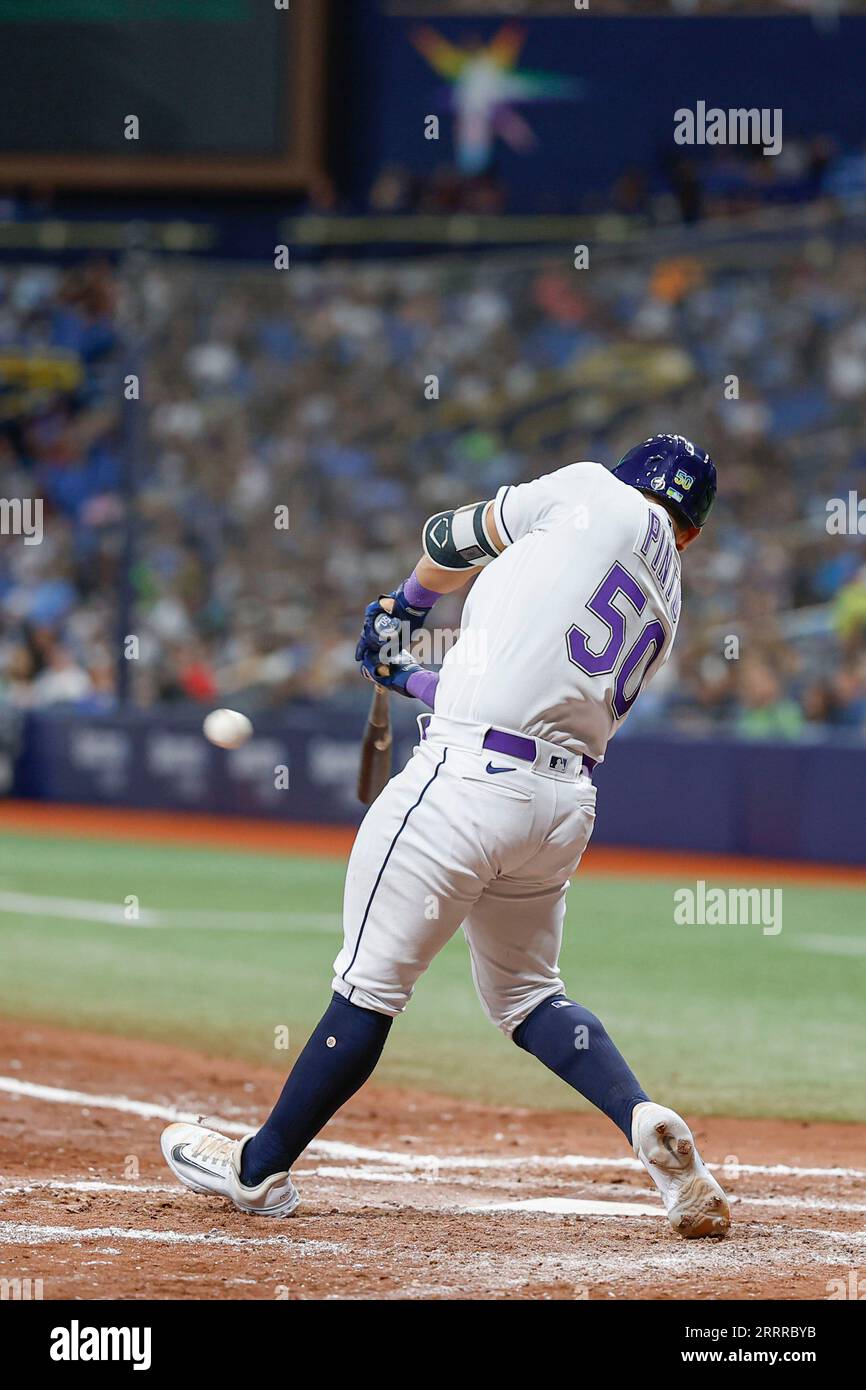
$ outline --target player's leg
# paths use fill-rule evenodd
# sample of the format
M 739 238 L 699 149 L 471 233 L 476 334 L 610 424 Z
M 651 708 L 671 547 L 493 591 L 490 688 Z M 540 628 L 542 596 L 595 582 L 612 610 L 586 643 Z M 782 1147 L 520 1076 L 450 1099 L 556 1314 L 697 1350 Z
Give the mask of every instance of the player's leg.
M 535 880 L 522 876 L 499 879 L 489 885 L 467 919 L 465 930 L 471 953 L 473 976 L 485 1012 L 501 1030 L 614 1121 L 631 1143 L 631 1119 L 635 1105 L 649 1099 L 598 1017 L 586 1007 L 568 997 L 558 970 L 567 882 Z
M 379 1059 L 392 1022 L 391 1016 L 355 1006 L 336 993 L 300 1054 L 268 1119 L 259 1131 L 241 1140 L 232 1140 L 202 1125 L 176 1122 L 164 1129 L 161 1142 L 164 1156 L 175 1175 L 191 1188 L 229 1197 L 240 1209 L 264 1215 L 288 1216 L 300 1201 L 289 1172 L 296 1158 L 332 1116 L 366 1081 Z
M 479 820 L 468 809 L 460 772 L 461 752 L 424 744 L 368 811 L 355 842 L 348 865 L 344 899 L 344 943 L 335 963 L 332 1000 L 294 1065 L 273 1110 L 259 1131 L 239 1142 L 197 1125 L 172 1125 L 163 1133 L 162 1150 L 173 1172 L 189 1186 L 229 1197 L 242 1209 L 268 1215 L 289 1215 L 299 1201 L 288 1172 L 296 1159 L 325 1124 L 366 1081 L 379 1060 L 394 1017 L 405 1008 L 419 976 L 461 923 L 494 871 L 484 856 Z
M 579 786 L 571 813 L 559 824 L 543 849 L 518 872 L 490 882 L 466 921 L 465 930 L 472 957 L 473 976 L 485 1011 L 498 1027 L 616 1123 L 660 1190 L 671 1226 L 683 1236 L 724 1235 L 731 1219 L 724 1193 L 702 1162 L 687 1124 L 673 1111 L 652 1102 L 596 1015 L 567 996 L 558 970 L 568 879 L 577 867 L 592 830 L 593 803 L 582 804 Z
M 404 1009 L 422 972 L 459 926 L 493 872 L 483 854 L 477 824 L 467 810 L 460 771 L 453 772 L 445 749 L 422 746 L 403 773 L 392 781 L 368 812 L 353 847 L 347 870 L 344 900 L 344 944 L 335 962 L 332 1001 L 294 1066 L 268 1120 L 244 1148 L 241 1170 L 243 1183 L 254 1186 L 272 1173 L 287 1170 L 321 1128 L 370 1076 L 380 1057 L 394 1016 Z M 460 752 L 450 749 L 451 764 L 460 764 Z
M 549 832 L 535 854 L 515 869 L 489 883 L 467 920 L 465 929 L 471 952 L 473 975 L 481 1003 L 492 1022 L 608 1115 L 630 1139 L 631 1112 L 637 1103 L 648 1098 L 596 1015 L 567 996 L 558 970 L 567 888 L 592 834 L 595 814 L 595 790 L 587 778 L 575 782 L 556 783 L 556 807 Z

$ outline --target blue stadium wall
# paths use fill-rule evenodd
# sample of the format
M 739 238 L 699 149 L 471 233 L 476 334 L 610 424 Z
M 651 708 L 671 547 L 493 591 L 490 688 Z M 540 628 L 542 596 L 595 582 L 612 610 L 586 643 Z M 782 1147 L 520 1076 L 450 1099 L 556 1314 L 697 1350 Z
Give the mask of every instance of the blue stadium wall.
M 32 714 L 25 720 L 12 794 L 51 801 L 222 813 L 303 822 L 355 824 L 361 815 L 354 788 L 365 708 L 354 703 L 329 709 L 318 705 L 297 709 L 282 718 L 256 719 L 256 736 L 242 749 L 227 754 L 209 745 L 201 735 L 200 714 L 74 716 L 56 712 Z M 826 743 L 756 743 L 640 735 L 618 737 L 595 776 L 599 799 L 595 838 L 598 843 L 775 857 L 859 865 L 866 863 L 866 747 Z M 416 735 L 413 721 L 401 718 L 395 741 L 395 771 L 409 758 Z M 288 768 L 288 787 L 277 788 L 275 768 Z
M 844 146 L 860 148 L 864 135 L 863 57 L 866 46 L 866 16 L 827 17 L 817 26 L 808 16 L 792 14 L 761 17 L 604 17 L 564 4 L 562 15 L 512 16 L 524 37 L 515 64 L 517 71 L 567 79 L 571 90 L 517 107 L 536 139 L 530 152 L 514 152 L 503 140 L 496 143 L 495 168 L 511 191 L 509 207 L 516 212 L 559 212 L 578 206 L 582 196 L 605 189 L 629 167 L 659 170 L 667 155 L 684 152 L 673 143 L 674 111 L 679 107 L 782 108 L 785 139 L 832 135 Z M 419 33 L 426 28 L 459 47 L 492 41 L 509 16 L 426 17 L 420 20 L 389 13 L 379 0 L 354 0 L 341 18 L 339 34 L 346 67 L 338 111 L 345 167 L 353 202 L 361 207 L 376 173 L 384 164 L 400 165 L 416 175 L 426 175 L 453 159 L 453 91 L 419 49 Z M 441 123 L 439 140 L 422 139 L 426 116 L 436 114 Z M 689 156 L 712 156 L 713 150 L 689 148 Z

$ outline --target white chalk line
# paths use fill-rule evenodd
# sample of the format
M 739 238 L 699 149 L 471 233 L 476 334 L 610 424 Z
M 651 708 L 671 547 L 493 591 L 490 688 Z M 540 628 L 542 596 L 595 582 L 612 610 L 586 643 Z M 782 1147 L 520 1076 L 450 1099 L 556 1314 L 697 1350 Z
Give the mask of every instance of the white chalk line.
M 27 892 L 3 890 L 0 894 L 0 914 L 77 922 L 85 926 L 117 926 L 123 928 L 163 929 L 292 931 L 304 929 L 330 931 L 339 929 L 342 920 L 339 913 L 258 912 L 217 910 L 137 908 L 135 917 L 131 920 L 124 904 L 73 897 L 38 895 Z M 795 949 L 806 952 L 842 956 L 860 956 L 866 954 L 866 942 L 860 937 L 812 933 L 788 937 L 788 944 Z
M 12 1245 L 90 1240 L 119 1239 L 164 1244 L 206 1245 L 215 1244 L 233 1247 L 279 1247 L 301 1255 L 345 1252 L 347 1248 L 344 1243 L 314 1240 L 294 1241 L 287 1237 L 235 1237 L 216 1231 L 193 1233 L 127 1228 L 114 1226 L 80 1228 L 23 1221 L 0 1221 L 0 1240 Z M 500 1213 L 590 1216 L 598 1218 L 645 1217 L 657 1219 L 664 1216 L 664 1209 L 659 1205 L 631 1202 L 553 1197 L 542 1197 L 490 1203 L 448 1204 L 441 1209 L 461 1214 L 491 1214 Z M 866 1232 L 839 1231 L 813 1227 L 797 1227 L 796 1233 L 857 1246 L 866 1246 Z M 137 1190 L 134 1185 L 129 1185 L 129 1190 Z
M 665 1215 L 663 1208 L 634 1203 L 620 1202 L 605 1202 L 582 1199 L 544 1197 L 485 1204 L 477 1204 L 462 1209 L 478 1212 L 534 1212 L 543 1214 L 558 1215 L 631 1216 L 636 1215 L 656 1217 Z M 857 1245 L 866 1245 L 866 1232 L 837 1231 L 824 1228 L 799 1227 L 787 1229 L 799 1235 L 806 1234 L 821 1238 L 847 1242 Z
M 343 1243 L 315 1240 L 293 1240 L 285 1236 L 265 1237 L 236 1237 L 217 1231 L 205 1233 L 187 1233 L 172 1231 L 156 1231 L 149 1229 L 131 1229 L 115 1226 L 81 1228 L 28 1222 L 4 1221 L 0 1223 L 0 1240 L 12 1244 L 41 1244 L 90 1240 L 116 1239 L 158 1244 L 243 1247 L 273 1247 L 302 1256 L 344 1252 L 347 1248 Z
M 15 1196 L 30 1196 L 46 1193 L 156 1195 L 185 1198 L 188 1190 L 175 1183 L 115 1182 L 93 1179 L 43 1179 L 0 1185 L 0 1203 Z M 621 1201 L 622 1194 L 619 1185 L 593 1183 L 594 1198 L 549 1198 L 523 1199 L 517 1202 L 485 1204 L 483 1208 L 473 1204 L 453 1208 L 460 1211 L 487 1210 L 533 1209 L 531 1203 L 572 1203 L 562 1209 L 594 1214 L 585 1203 L 595 1204 L 597 1216 L 620 1213 L 662 1215 L 661 1205 L 641 1207 L 640 1199 Z M 295 1168 L 292 1173 L 299 1183 L 314 1180 L 413 1186 L 422 1190 L 436 1187 L 439 1181 L 435 1172 L 425 1173 L 379 1169 L 374 1167 L 325 1165 L 312 1168 Z M 794 1195 L 765 1197 L 728 1191 L 732 1209 L 760 1207 L 803 1212 L 865 1215 L 866 1204 Z M 448 1187 L 501 1188 L 503 1182 L 474 1176 L 451 1175 L 441 1184 Z M 537 1210 L 557 1210 L 556 1206 L 535 1205 Z
M 727 1193 L 731 1207 L 752 1206 L 809 1211 L 828 1211 L 859 1215 L 866 1215 L 866 1204 L 862 1203 L 822 1199 L 818 1197 L 774 1196 L 761 1197 L 744 1194 L 731 1194 L 729 1188 Z
M 664 1214 L 662 1206 L 646 1206 L 636 1202 L 609 1201 L 593 1199 L 542 1199 L 486 1204 L 469 1203 L 461 1204 L 448 1203 L 440 1209 L 462 1213 L 472 1212 L 519 1211 L 563 1212 L 603 1217 L 623 1215 L 642 1215 L 659 1216 Z M 185 1198 L 188 1194 L 187 1189 L 180 1185 L 101 1182 L 97 1180 L 60 1180 L 56 1179 L 0 1188 L 0 1200 L 13 1196 L 30 1195 L 40 1192 L 122 1193 L 135 1194 L 159 1193 Z M 387 1174 L 384 1181 L 401 1182 L 408 1176 L 410 1181 L 415 1181 L 414 1175 Z M 0 1222 L 0 1240 L 4 1227 L 26 1224 L 34 1227 L 37 1223 Z M 345 1170 L 355 1181 L 360 1176 L 357 1170 Z M 236 1244 L 252 1243 L 259 1244 L 269 1242 L 236 1240 Z M 308 1172 L 298 1171 L 297 1178 L 313 1176 Z M 39 1227 L 46 1231 L 72 1228 Z M 130 1236 L 139 1234 L 131 1231 Z
M 74 898 L 42 896 L 22 892 L 0 891 L 0 914 L 64 920 L 92 926 L 116 926 L 129 929 L 148 929 L 257 930 L 273 931 L 306 929 L 333 931 L 341 926 L 341 918 L 339 913 L 258 912 L 217 910 L 136 908 L 136 917 L 129 919 L 129 909 L 122 904 Z
M 441 1178 L 435 1166 L 425 1171 L 399 1171 L 371 1166 L 318 1165 L 310 1168 L 293 1168 L 293 1176 L 300 1180 L 331 1180 L 357 1182 L 415 1185 L 422 1188 L 427 1185 L 434 1186 L 440 1181 L 450 1186 L 484 1187 L 495 1188 L 505 1185 L 500 1179 L 480 1177 L 477 1173 L 460 1176 L 453 1173 Z M 813 1197 L 800 1197 L 794 1194 L 766 1197 L 734 1192 L 728 1186 L 727 1193 L 731 1205 L 757 1205 L 809 1210 L 825 1210 L 855 1214 L 866 1214 L 866 1203 L 838 1201 L 829 1198 Z M 622 1184 L 592 1182 L 592 1192 L 609 1196 L 619 1196 L 623 1189 Z M 558 1179 L 557 1185 L 577 1186 L 575 1181 Z
M 601 1255 L 595 1250 L 588 1257 L 577 1249 L 570 1257 L 557 1250 L 550 1270 L 533 1269 L 536 1277 L 599 1279 L 606 1277 L 640 1279 L 648 1274 L 656 1282 L 663 1272 L 717 1277 L 721 1274 L 742 1275 L 744 1269 L 787 1268 L 792 1252 L 786 1245 L 772 1247 L 762 1241 L 760 1250 L 752 1251 L 735 1242 L 684 1242 L 675 1250 L 657 1249 L 645 1254 Z M 78 1228 L 69 1226 L 9 1221 L 0 1223 L 0 1244 L 25 1246 L 70 1245 L 75 1249 L 91 1242 L 110 1241 L 201 1248 L 273 1248 L 289 1255 L 305 1258 L 326 1255 L 349 1255 L 357 1269 L 357 1251 L 343 1243 L 318 1240 L 294 1241 L 287 1237 L 230 1236 L 215 1230 L 205 1233 L 130 1229 L 114 1226 Z M 843 1249 L 809 1250 L 809 1264 L 838 1267 L 846 1256 L 850 1260 L 851 1233 L 816 1230 L 813 1235 L 841 1243 Z M 121 1246 L 96 1244 L 94 1254 L 119 1255 Z M 785 1228 L 774 1233 L 778 1236 L 801 1236 L 802 1230 Z M 452 1260 L 458 1268 L 467 1264 L 464 1256 Z M 518 1281 L 524 1282 L 528 1273 L 521 1265 Z M 417 1288 L 422 1295 L 430 1295 L 426 1284 Z M 478 1256 L 468 1255 L 471 1264 L 478 1265 Z M 490 1257 L 481 1257 L 482 1268 L 490 1263 Z M 450 1286 L 445 1285 L 441 1292 L 450 1293 Z M 504 1282 L 515 1283 L 513 1276 Z
M 356 1167 L 325 1165 L 307 1169 L 293 1169 L 293 1174 L 298 1180 L 313 1179 L 376 1183 L 415 1185 L 419 1187 L 434 1186 L 438 1180 L 437 1173 L 398 1172 L 370 1167 Z M 866 1215 L 866 1203 L 842 1201 L 818 1197 L 803 1197 L 792 1194 L 765 1197 L 744 1193 L 732 1192 L 729 1186 L 726 1193 L 732 1207 L 764 1207 L 781 1209 Z M 504 1185 L 502 1181 L 475 1176 L 449 1176 L 442 1180 L 449 1186 L 466 1186 L 476 1188 L 498 1188 Z M 622 1192 L 622 1185 L 592 1182 L 592 1191 L 599 1197 L 619 1197 Z M 578 1185 L 560 1181 L 556 1185 Z
M 635 1158 L 576 1155 L 529 1155 L 518 1157 L 498 1157 L 487 1155 L 448 1155 L 400 1153 L 316 1138 L 306 1151 L 337 1159 L 385 1164 L 416 1171 L 447 1170 L 525 1169 L 584 1170 L 609 1168 L 642 1171 L 643 1165 Z M 184 1111 L 175 1107 L 134 1100 L 124 1096 L 102 1095 L 33 1083 L 12 1077 L 0 1076 L 0 1092 L 55 1103 L 76 1105 L 86 1109 L 106 1109 L 150 1119 L 196 1123 L 202 1119 L 201 1112 Z M 709 1163 L 708 1167 L 723 1174 L 732 1169 L 738 1175 L 866 1179 L 866 1170 L 846 1167 L 824 1167 L 777 1164 L 773 1165 L 740 1163 L 736 1165 Z M 256 1127 L 254 1121 L 243 1123 L 210 1115 L 205 1117 L 209 1125 L 229 1134 L 242 1136 Z
M 866 939 L 859 937 L 825 934 L 802 934 L 791 938 L 790 945 L 796 949 L 816 953 L 840 956 L 859 956 L 866 955 Z
M 494 1203 L 475 1204 L 461 1209 L 480 1213 L 533 1212 L 555 1215 L 575 1214 L 604 1217 L 625 1216 L 645 1216 L 657 1218 L 665 1215 L 663 1206 L 652 1206 L 635 1202 L 609 1201 L 551 1197 L 527 1199 Z
M 65 1179 L 27 1181 L 0 1187 L 0 1199 L 20 1195 L 30 1195 L 41 1192 L 122 1193 L 177 1195 L 179 1190 L 175 1184 L 161 1183 L 112 1182 L 99 1180 Z

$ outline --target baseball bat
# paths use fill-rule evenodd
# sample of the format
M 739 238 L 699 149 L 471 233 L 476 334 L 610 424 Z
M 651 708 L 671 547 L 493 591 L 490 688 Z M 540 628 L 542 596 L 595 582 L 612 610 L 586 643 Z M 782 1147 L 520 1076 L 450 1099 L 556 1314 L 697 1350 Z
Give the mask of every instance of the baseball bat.
M 376 799 L 390 778 L 393 740 L 391 725 L 388 692 L 376 686 L 373 695 L 361 745 L 361 753 L 357 787 L 358 798 L 362 804 L 369 805 Z
M 357 789 L 358 799 L 365 805 L 369 805 L 376 799 L 390 778 L 392 759 L 392 734 L 387 691 L 378 687 L 374 690 L 367 722 L 362 740 Z M 393 639 L 400 629 L 399 621 L 384 612 L 375 620 L 374 629 L 384 644 Z M 387 662 L 377 666 L 377 673 L 384 676 L 389 672 Z

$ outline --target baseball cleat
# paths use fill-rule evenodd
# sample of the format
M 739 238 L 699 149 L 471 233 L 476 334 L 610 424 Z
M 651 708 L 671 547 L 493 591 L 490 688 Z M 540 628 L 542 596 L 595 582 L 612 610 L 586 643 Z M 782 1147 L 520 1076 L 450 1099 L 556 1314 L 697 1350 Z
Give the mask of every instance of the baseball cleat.
M 251 1135 L 235 1141 L 199 1124 L 181 1122 L 168 1125 L 161 1134 L 161 1149 L 169 1168 L 181 1182 L 195 1192 L 217 1195 L 227 1198 L 242 1212 L 273 1217 L 288 1217 L 296 1211 L 300 1198 L 288 1172 L 272 1174 L 256 1187 L 245 1186 L 240 1179 L 241 1150 Z
M 687 1124 L 676 1112 L 652 1102 L 642 1102 L 635 1107 L 632 1120 L 632 1139 L 634 1150 L 652 1178 L 662 1197 L 671 1227 L 684 1238 L 723 1237 L 730 1227 L 730 1210 L 725 1194 L 700 1157 Z

